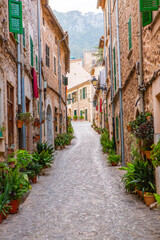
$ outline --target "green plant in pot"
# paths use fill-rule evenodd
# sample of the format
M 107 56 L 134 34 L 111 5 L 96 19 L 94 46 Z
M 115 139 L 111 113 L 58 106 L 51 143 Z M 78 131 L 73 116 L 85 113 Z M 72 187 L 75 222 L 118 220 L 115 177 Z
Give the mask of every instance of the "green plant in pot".
M 77 121 L 78 117 L 77 115 L 74 115 L 73 118 L 74 121 Z
M 27 172 L 29 179 L 31 179 L 33 183 L 36 183 L 37 181 L 37 177 L 40 173 L 43 167 L 43 166 L 39 164 L 38 159 L 34 158 L 34 160 L 28 164 L 27 168 Z
M 15 167 L 17 163 L 17 162 L 16 158 L 12 157 L 8 157 L 7 164 L 8 162 L 8 164 L 11 168 L 15 168 Z
M 51 164 L 53 163 L 54 159 L 54 158 L 51 154 L 50 155 L 48 151 L 43 151 L 39 154 L 38 152 L 34 152 L 33 156 L 33 160 L 38 162 L 39 164 L 40 165 L 44 168 L 51 168 Z
M 110 150 L 109 153 L 109 155 L 107 159 L 108 164 L 111 164 L 113 166 L 117 166 L 121 159 L 121 156 L 116 154 L 114 150 Z
M 84 120 L 84 116 L 80 116 L 79 118 L 80 120 Z
M 160 166 L 160 139 L 157 144 L 153 144 L 152 147 L 151 156 L 150 157 L 154 166 L 156 167 Z
M 9 212 L 10 207 L 9 206 L 10 201 L 9 200 L 9 183 L 7 183 L 4 188 L 4 192 L 1 192 L 0 197 L 0 223 L 2 223 L 3 219 L 6 219 Z

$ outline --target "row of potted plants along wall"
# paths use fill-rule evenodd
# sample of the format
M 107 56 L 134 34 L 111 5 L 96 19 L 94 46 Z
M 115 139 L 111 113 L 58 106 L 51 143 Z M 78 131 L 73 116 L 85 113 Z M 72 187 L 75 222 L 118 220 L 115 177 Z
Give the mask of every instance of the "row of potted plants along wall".
M 72 118 L 68 117 L 67 122 L 67 133 L 60 134 L 58 135 L 57 136 L 55 140 L 55 148 L 58 150 L 62 150 L 66 145 L 70 145 L 71 143 L 71 141 L 74 137 L 74 130 L 71 123 L 71 119 Z
M 49 146 L 46 142 L 41 144 L 39 142 L 37 145 L 37 150 L 31 155 L 25 150 L 19 150 L 8 157 L 7 162 L 0 162 L 0 224 L 5 219 L 6 219 L 9 213 L 17 213 L 19 208 L 19 204 L 25 200 L 29 193 L 31 189 L 30 182 L 37 183 L 37 176 L 44 174 L 44 168 L 50 168 L 54 160 L 54 150 L 53 145 Z
M 138 115 L 136 119 L 128 123 L 127 129 L 131 134 L 131 139 L 134 139 L 134 142 L 132 141 L 131 155 L 132 161 L 131 163 L 128 163 L 126 167 L 121 169 L 127 172 L 122 179 L 124 183 L 125 187 L 127 191 L 133 193 L 137 193 L 144 202 L 145 202 L 148 207 L 158 199 L 159 195 L 156 194 L 155 173 L 155 167 L 160 166 L 160 140 L 155 146 L 154 141 L 154 131 L 153 118 L 151 113 L 147 112 L 146 113 L 142 113 Z

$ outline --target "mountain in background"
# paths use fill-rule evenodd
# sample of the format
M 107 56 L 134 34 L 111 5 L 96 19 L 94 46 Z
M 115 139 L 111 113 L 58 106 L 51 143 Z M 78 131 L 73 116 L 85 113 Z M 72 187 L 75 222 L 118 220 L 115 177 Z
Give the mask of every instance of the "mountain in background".
M 72 11 L 64 13 L 60 12 L 58 12 L 54 10 L 54 14 L 55 14 L 64 31 L 68 31 L 69 35 L 70 48 L 71 52 L 71 57 L 80 58 L 82 58 L 83 54 L 83 49 L 88 49 L 98 47 L 100 38 L 103 34 L 103 16 L 102 12 L 97 14 L 92 12 L 86 13 L 82 13 L 78 11 Z

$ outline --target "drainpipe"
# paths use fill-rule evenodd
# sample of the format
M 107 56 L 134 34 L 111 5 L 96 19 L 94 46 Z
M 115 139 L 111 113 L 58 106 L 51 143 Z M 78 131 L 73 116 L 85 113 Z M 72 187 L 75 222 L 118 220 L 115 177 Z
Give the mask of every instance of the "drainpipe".
M 113 132 L 113 136 L 114 148 L 116 152 L 115 132 L 115 127 L 114 112 L 115 111 L 114 108 L 113 93 L 113 68 L 112 64 L 113 66 L 112 61 L 112 37 L 111 22 L 111 0 L 109 0 L 109 19 L 110 35 L 110 54 L 109 52 L 110 56 L 110 60 L 111 74 L 111 95 L 112 111 L 112 122 Z
M 138 0 L 138 24 L 139 32 L 138 36 L 139 40 L 139 53 L 140 69 L 140 87 L 143 83 L 143 58 L 142 43 L 142 13 L 140 11 L 140 1 Z M 141 104 L 141 112 L 145 113 L 144 112 L 144 94 L 141 90 L 140 94 Z
M 121 63 L 120 46 L 119 29 L 119 23 L 118 6 L 118 0 L 116 0 L 116 17 L 117 33 L 117 39 L 118 55 L 118 64 L 119 80 L 119 92 L 120 108 L 120 118 L 121 134 L 121 153 L 122 163 L 123 167 L 125 165 L 124 156 L 124 137 L 123 120 L 123 112 L 122 95 L 122 90 L 121 73 Z
M 22 72 L 21 70 L 22 78 L 22 113 L 25 113 L 26 112 L 25 99 L 25 91 L 24 76 L 24 65 L 23 50 L 23 42 L 22 40 L 23 36 L 21 36 L 21 68 Z M 22 148 L 25 149 L 26 147 L 26 129 L 25 125 L 23 125 L 22 130 Z
M 37 1 L 38 18 L 38 44 L 39 60 L 39 80 L 40 96 L 40 143 L 42 143 L 42 86 L 41 71 L 41 27 L 40 18 L 41 20 L 40 11 L 40 0 Z

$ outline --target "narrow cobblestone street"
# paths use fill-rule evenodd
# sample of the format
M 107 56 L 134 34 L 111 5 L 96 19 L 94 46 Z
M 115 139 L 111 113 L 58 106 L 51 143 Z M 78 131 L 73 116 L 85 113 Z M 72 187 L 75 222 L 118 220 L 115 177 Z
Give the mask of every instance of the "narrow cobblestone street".
M 99 136 L 90 126 L 88 122 L 78 122 L 73 123 L 76 139 L 72 140 L 72 145 L 61 151 L 57 151 L 56 158 L 53 168 L 47 172 L 46 176 L 40 177 L 39 182 L 32 186 L 32 190 L 29 196 L 23 205 L 21 205 L 19 213 L 11 216 L 0 225 L 0 240 L 33 240 L 37 239 L 42 240 L 111 240 L 134 240 L 138 239 L 153 240 L 160 239 L 160 211 L 150 211 L 135 195 L 126 194 L 120 181 L 120 172 L 117 167 L 113 167 L 107 166 L 106 160 L 106 156 L 102 153 L 99 140 Z

